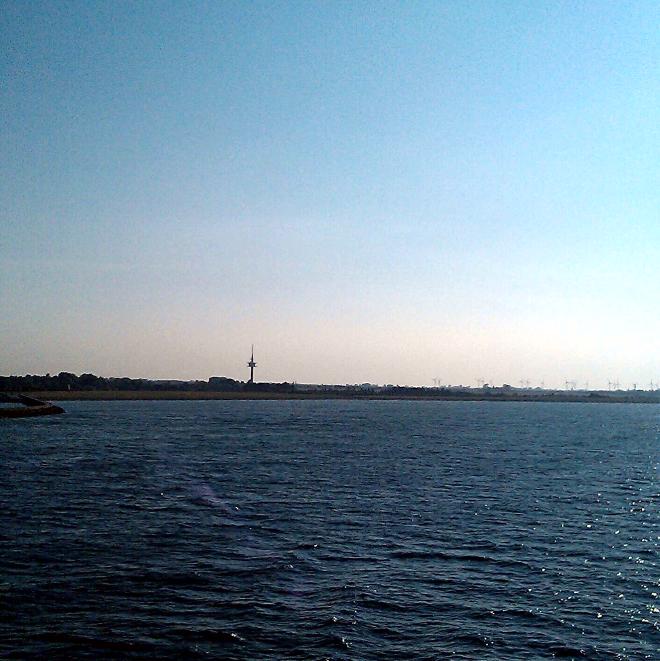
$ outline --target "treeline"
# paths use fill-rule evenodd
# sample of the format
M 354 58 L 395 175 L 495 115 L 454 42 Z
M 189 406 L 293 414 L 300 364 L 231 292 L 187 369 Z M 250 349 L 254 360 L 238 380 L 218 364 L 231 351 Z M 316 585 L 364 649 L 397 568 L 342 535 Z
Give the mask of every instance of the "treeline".
M 102 377 L 89 373 L 78 375 L 67 372 L 61 372 L 55 375 L 0 376 L 0 391 L 9 392 L 66 391 L 145 391 L 223 391 L 240 390 L 244 387 L 242 383 L 225 377 L 214 377 L 206 381 L 160 381 L 145 379 L 134 379 L 126 377 Z
M 660 402 L 660 397 L 657 392 L 642 392 L 628 393 L 553 391 L 531 392 L 502 391 L 493 389 L 473 390 L 450 388 L 431 388 L 425 387 L 350 385 L 322 386 L 297 385 L 293 383 L 254 383 L 237 381 L 227 377 L 212 377 L 207 381 L 197 380 L 193 381 L 134 379 L 126 377 L 102 377 L 89 373 L 78 375 L 66 371 L 55 375 L 0 376 L 0 393 L 18 393 L 68 391 L 149 391 L 172 392 L 228 392 L 295 393 L 305 397 L 330 397 L 362 399 L 366 397 L 419 398 L 461 400 L 524 401 L 584 402 L 591 401 L 632 402 Z
M 78 375 L 66 371 L 55 375 L 0 376 L 0 392 L 89 391 L 150 391 L 173 392 L 267 392 L 288 393 L 299 392 L 294 383 L 258 383 L 242 382 L 226 377 L 212 377 L 207 381 L 196 380 L 192 381 L 135 379 L 124 377 L 102 377 L 89 373 Z M 462 397 L 468 393 L 439 389 L 394 386 L 388 387 L 365 388 L 360 386 L 337 386 L 324 388 L 322 392 L 326 395 L 348 396 L 357 398 L 376 394 L 392 396 Z M 320 394 L 321 391 L 313 391 L 308 394 Z

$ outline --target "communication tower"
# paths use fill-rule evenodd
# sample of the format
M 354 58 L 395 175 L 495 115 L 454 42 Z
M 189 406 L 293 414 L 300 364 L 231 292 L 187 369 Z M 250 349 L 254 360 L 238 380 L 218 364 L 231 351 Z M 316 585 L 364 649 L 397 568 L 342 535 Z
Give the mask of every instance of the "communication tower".
M 249 383 L 254 383 L 254 369 L 257 365 L 254 360 L 254 345 L 252 345 L 251 356 L 250 360 L 247 364 L 248 367 L 250 367 L 250 376 Z

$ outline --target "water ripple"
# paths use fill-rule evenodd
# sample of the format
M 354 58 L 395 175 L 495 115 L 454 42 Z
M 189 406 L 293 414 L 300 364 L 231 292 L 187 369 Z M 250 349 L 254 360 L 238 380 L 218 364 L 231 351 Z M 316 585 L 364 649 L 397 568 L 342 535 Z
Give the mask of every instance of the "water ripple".
M 658 489 L 660 407 L 649 405 L 510 404 L 478 402 L 214 402 L 74 402 L 59 420 L 8 421 L 0 426 L 0 547 L 0 657 L 10 659 L 184 658 L 261 659 L 508 659 L 539 658 L 655 660 L 660 644 Z

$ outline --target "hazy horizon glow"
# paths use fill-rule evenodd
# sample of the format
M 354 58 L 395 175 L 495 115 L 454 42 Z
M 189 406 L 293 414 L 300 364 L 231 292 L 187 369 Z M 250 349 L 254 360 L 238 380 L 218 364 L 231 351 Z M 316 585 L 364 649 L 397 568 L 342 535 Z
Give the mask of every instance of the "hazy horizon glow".
M 0 209 L 0 374 L 91 372 L 107 376 L 204 379 L 216 374 L 246 380 L 250 346 L 254 342 L 257 380 L 428 385 L 438 376 L 445 383 L 530 383 L 558 387 L 568 379 L 604 389 L 611 378 L 626 387 L 660 381 L 659 40 L 660 7 L 654 2 L 501 2 L 379 3 L 318 2 L 216 3 L 6 2 L 0 19 L 2 90 Z

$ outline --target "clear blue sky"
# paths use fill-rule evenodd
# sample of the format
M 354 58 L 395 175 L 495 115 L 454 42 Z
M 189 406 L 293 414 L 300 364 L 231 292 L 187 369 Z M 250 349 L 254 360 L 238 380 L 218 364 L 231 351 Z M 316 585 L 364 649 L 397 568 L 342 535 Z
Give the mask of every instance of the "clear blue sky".
M 602 386 L 615 377 L 624 385 L 660 380 L 659 40 L 660 6 L 657 2 L 497 2 L 4 2 L 0 14 L 1 73 L 0 280 L 0 374 L 68 371 L 163 378 L 246 377 L 250 343 L 256 343 L 257 377 L 264 380 L 429 384 L 435 376 L 452 383 L 540 381 L 557 386 L 567 378 Z

